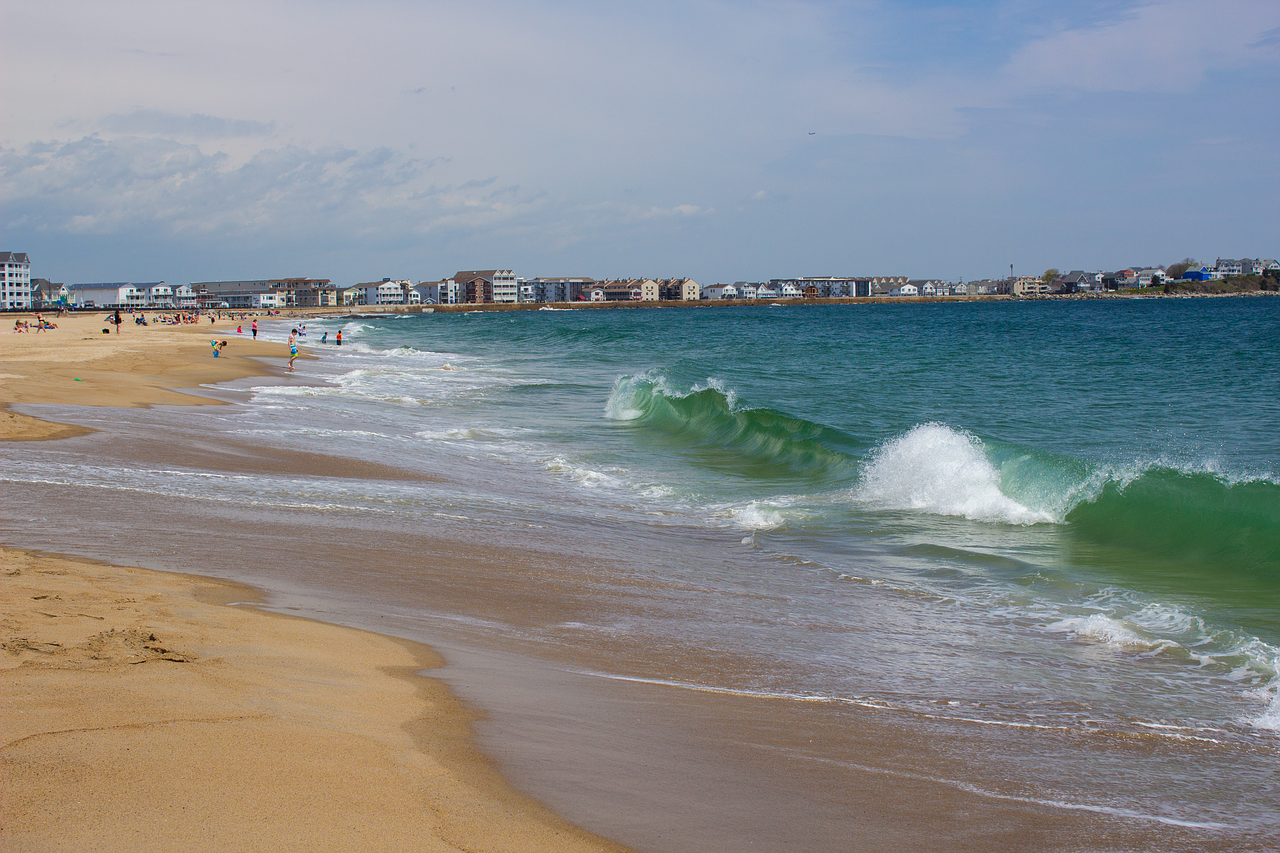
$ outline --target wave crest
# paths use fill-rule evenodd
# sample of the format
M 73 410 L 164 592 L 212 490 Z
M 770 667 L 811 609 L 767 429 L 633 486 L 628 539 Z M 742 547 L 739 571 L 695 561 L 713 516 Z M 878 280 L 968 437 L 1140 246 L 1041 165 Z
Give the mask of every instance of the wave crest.
M 733 390 L 714 378 L 678 392 L 661 373 L 651 372 L 619 377 L 605 407 L 605 416 L 613 421 L 627 422 L 673 442 L 684 449 L 695 451 L 702 462 L 742 475 L 763 478 L 778 476 L 828 477 L 851 475 L 856 469 L 852 440 L 840 431 L 768 408 L 742 406 Z
M 1001 473 L 988 458 L 981 441 L 975 436 L 939 423 L 925 423 L 878 447 L 863 465 L 861 481 L 854 493 L 858 499 L 883 508 L 920 510 L 936 514 L 1025 525 L 1059 520 L 1055 513 L 1031 508 L 1008 496 L 1002 489 Z

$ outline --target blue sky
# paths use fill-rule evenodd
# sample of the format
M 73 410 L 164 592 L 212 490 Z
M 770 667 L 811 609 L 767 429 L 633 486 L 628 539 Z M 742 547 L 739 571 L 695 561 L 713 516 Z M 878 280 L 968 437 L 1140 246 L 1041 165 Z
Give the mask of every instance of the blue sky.
M 1114 2 L 468 2 L 75 2 L 7 0 L 0 8 L 0 249 L 31 253 L 34 275 L 61 281 L 233 279 L 306 275 L 350 283 L 388 277 L 424 280 L 468 268 L 512 268 L 520 275 L 691 276 L 702 282 L 833 274 L 982 278 L 1059 267 L 1093 269 L 1221 257 L 1280 256 L 1280 4 L 1273 0 Z

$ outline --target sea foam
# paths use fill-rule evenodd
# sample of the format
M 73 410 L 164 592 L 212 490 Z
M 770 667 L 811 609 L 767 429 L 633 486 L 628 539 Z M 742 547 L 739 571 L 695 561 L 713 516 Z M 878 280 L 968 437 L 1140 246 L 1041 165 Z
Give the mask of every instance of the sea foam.
M 1051 513 L 1030 508 L 1011 498 L 1001 490 L 1001 474 L 987 457 L 981 441 L 975 436 L 940 423 L 925 423 L 879 446 L 863 464 L 861 481 L 854 491 L 855 498 L 883 508 L 920 510 L 936 514 L 1024 525 L 1059 520 Z

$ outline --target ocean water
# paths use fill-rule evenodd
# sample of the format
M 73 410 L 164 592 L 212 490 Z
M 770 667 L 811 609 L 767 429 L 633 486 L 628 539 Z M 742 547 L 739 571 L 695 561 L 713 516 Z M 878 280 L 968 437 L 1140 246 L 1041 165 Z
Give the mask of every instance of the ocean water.
M 342 577 L 297 568 L 275 576 L 276 589 L 325 590 L 356 602 L 366 625 L 388 617 L 402 634 L 509 646 L 585 678 L 786 704 L 803 724 L 806 706 L 831 714 L 873 713 L 913 731 L 959 732 L 956 750 L 912 771 L 982 796 L 1191 833 L 1189 846 L 1266 847 L 1280 835 L 1280 413 L 1280 299 L 1192 299 L 935 305 L 865 305 L 439 314 L 308 322 L 308 346 L 319 355 L 295 380 L 240 383 L 240 405 L 196 413 L 168 410 L 132 414 L 119 442 L 162 434 L 171 446 L 267 446 L 398 466 L 432 478 L 411 481 L 238 471 L 182 455 L 139 465 L 102 443 L 39 448 L 3 481 L 33 503 L 19 530 L 29 537 L 56 526 L 48 505 L 88 507 L 104 493 L 139 517 L 160 504 L 184 506 L 183 515 L 278 532 L 286 522 L 382 556 L 345 565 Z M 529 555 L 522 572 L 422 582 L 434 537 Z M 71 525 L 97 556 L 115 545 L 171 566 L 178 552 L 155 545 L 172 518 L 123 531 L 82 510 Z M 318 345 L 321 332 L 342 328 L 344 347 Z M 807 759 L 824 761 L 823 735 L 813 736 Z M 204 559 L 216 573 L 223 557 L 211 548 Z

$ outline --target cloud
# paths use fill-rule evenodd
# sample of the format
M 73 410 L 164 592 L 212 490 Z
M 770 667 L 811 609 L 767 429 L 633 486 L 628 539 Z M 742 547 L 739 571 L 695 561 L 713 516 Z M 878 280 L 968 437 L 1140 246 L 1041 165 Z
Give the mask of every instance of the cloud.
M 1272 0 L 1220 0 L 1211 4 L 1196 0 L 1172 0 L 1137 6 L 1116 20 L 1084 27 L 1065 29 L 1031 41 L 1013 54 L 1003 73 L 1019 91 L 1056 90 L 1087 92 L 1188 93 L 1194 91 L 1210 69 L 1238 67 L 1275 58 L 1267 48 L 1280 21 L 1280 6 Z
M 101 120 L 100 125 L 105 132 L 120 134 L 132 134 L 201 139 L 221 139 L 269 135 L 275 128 L 274 122 L 268 123 L 242 119 L 229 119 L 194 113 L 186 115 L 144 109 L 125 114 L 111 114 Z
M 515 187 L 480 195 L 492 181 L 479 181 L 470 186 L 432 185 L 428 180 L 434 161 L 413 160 L 384 147 L 361 152 L 341 147 L 311 149 L 292 146 L 261 150 L 238 166 L 224 152 L 205 153 L 197 144 L 147 137 L 104 138 L 94 135 L 71 141 L 33 143 L 21 149 L 0 149 L 0 191 L 5 199 L 6 223 L 48 232 L 106 235 L 132 233 L 142 229 L 178 237 L 196 237 L 207 240 L 286 240 L 301 236 L 348 240 L 365 235 L 407 235 L 436 229 L 497 223 L 518 215 L 536 201 L 522 199 Z

